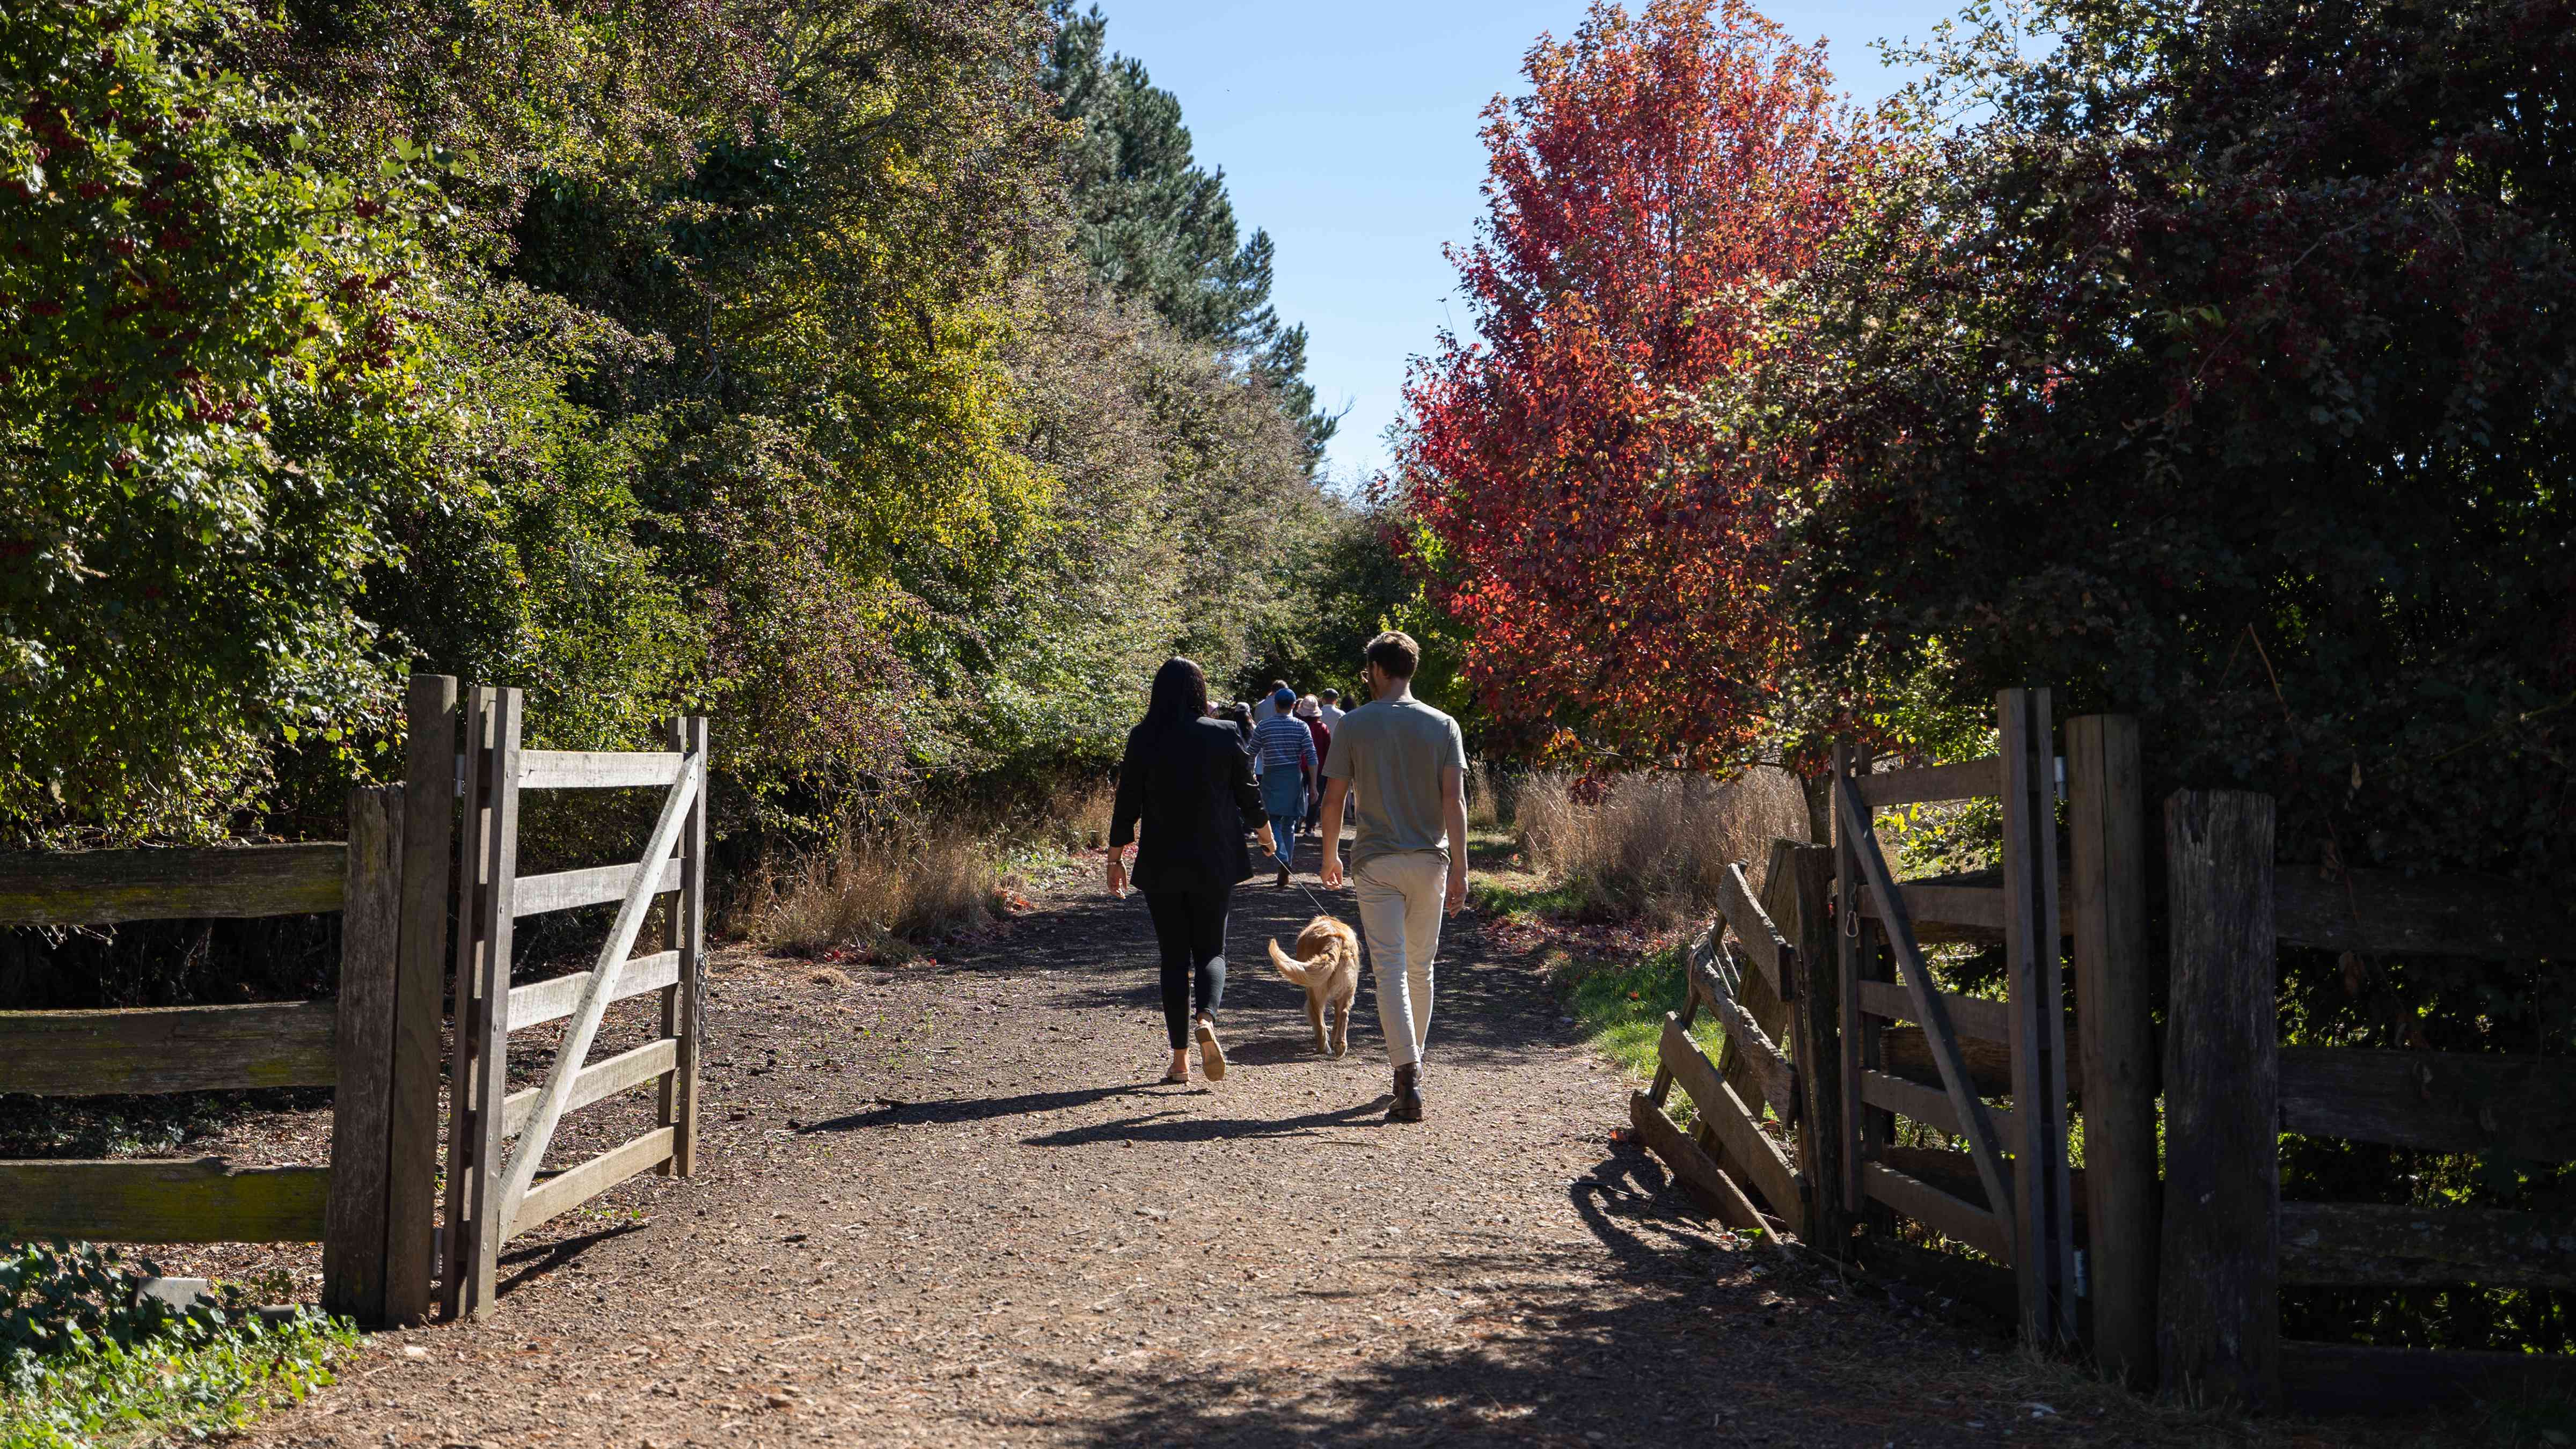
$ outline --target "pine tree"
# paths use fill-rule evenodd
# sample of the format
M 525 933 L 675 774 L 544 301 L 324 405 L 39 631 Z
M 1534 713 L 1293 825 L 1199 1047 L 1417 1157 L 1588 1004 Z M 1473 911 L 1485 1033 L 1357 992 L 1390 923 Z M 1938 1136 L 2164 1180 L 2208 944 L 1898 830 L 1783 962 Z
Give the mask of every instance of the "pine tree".
M 1182 336 L 1226 352 L 1272 389 L 1305 438 L 1310 467 L 1320 460 L 1339 418 L 1317 410 L 1314 387 L 1304 379 L 1306 328 L 1282 323 L 1269 300 L 1276 246 L 1262 229 L 1241 242 L 1222 173 L 1197 166 L 1177 96 L 1153 85 L 1142 62 L 1106 50 L 1106 18 L 1097 6 L 1077 14 L 1073 0 L 1050 0 L 1056 28 L 1043 77 L 1062 118 L 1083 124 L 1069 148 L 1068 166 L 1076 211 L 1076 249 L 1098 278 L 1120 296 L 1146 303 Z

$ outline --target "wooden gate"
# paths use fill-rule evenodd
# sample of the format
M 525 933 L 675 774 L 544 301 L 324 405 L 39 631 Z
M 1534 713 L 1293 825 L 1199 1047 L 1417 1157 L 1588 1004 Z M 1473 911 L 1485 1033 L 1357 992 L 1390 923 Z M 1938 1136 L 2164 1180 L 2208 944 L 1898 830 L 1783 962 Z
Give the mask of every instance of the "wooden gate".
M 474 690 L 465 710 L 466 744 L 461 771 L 465 831 L 460 875 L 456 1045 L 453 1068 L 444 1302 L 451 1315 L 480 1314 L 494 1303 L 499 1251 L 509 1240 L 648 1169 L 686 1177 L 694 1172 L 704 933 L 705 792 L 708 722 L 703 716 L 674 720 L 665 753 L 523 751 L 521 691 L 486 687 Z M 657 787 L 666 793 L 646 848 L 636 863 L 520 877 L 517 870 L 519 807 L 524 790 Z M 611 902 L 621 905 L 608 939 L 589 971 L 515 987 L 510 984 L 513 924 L 520 917 Z M 650 1081 L 659 1086 L 658 1126 L 637 1138 L 540 1182 L 539 1166 L 564 1114 Z M 585 1061 L 606 1010 L 612 1002 L 659 990 L 662 1026 L 656 1040 L 595 1064 Z M 508 1092 L 508 1045 L 511 1032 L 569 1017 L 572 1021 L 541 1086 Z M 630 957 L 656 896 L 673 895 L 666 949 Z
M 2069 721 L 2066 769 L 2053 751 L 2048 690 L 2000 693 L 1998 756 L 1923 769 L 1874 772 L 1854 748 L 1838 749 L 1833 779 L 1837 893 L 1842 1061 L 1842 1196 L 1850 1213 L 1901 1214 L 2012 1269 L 2019 1318 L 2033 1342 L 2073 1347 L 2088 1326 L 2104 1364 L 2134 1379 L 2150 1370 L 2154 1284 L 2154 1060 L 2145 1003 L 2142 854 L 2134 726 L 2118 716 Z M 1899 883 L 1872 828 L 1879 807 L 1996 798 L 2004 825 L 2001 872 Z M 1943 991 L 1923 955 L 1925 939 L 2002 941 L 2007 967 L 2003 1001 Z M 2079 1204 L 2068 1152 L 2070 1086 L 2088 1099 L 2086 1202 Z M 1899 1115 L 1935 1129 L 1967 1150 L 1898 1147 L 1890 1140 Z M 2063 1010 L 2062 936 L 2074 935 L 2081 1030 Z M 2060 861 L 2060 782 L 2067 788 L 2073 859 Z M 2091 1226 L 2090 1274 L 2078 1272 L 2079 1227 Z M 2061 872 L 2077 876 L 2073 909 L 2061 909 Z

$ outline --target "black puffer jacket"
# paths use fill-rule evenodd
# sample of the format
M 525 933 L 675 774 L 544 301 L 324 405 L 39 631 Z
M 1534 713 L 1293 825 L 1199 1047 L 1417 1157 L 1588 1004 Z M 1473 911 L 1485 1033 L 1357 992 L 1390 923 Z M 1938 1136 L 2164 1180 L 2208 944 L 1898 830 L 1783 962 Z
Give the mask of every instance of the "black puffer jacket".
M 1220 719 L 1204 718 L 1182 726 L 1142 723 L 1130 731 L 1118 780 L 1110 843 L 1119 850 L 1136 840 L 1140 820 L 1144 837 L 1130 878 L 1139 890 L 1157 891 L 1230 887 L 1254 873 L 1244 837 L 1248 822 L 1262 818 L 1259 793 L 1234 726 Z

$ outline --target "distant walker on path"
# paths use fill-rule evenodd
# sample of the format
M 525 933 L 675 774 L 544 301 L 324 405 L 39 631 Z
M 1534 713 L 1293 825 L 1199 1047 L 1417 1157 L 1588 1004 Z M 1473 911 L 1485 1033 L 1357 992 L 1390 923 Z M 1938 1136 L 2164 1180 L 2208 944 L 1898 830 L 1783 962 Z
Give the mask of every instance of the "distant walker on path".
M 1146 715 L 1130 732 L 1118 778 L 1106 871 L 1106 886 L 1114 896 L 1126 889 L 1125 847 L 1143 830 L 1133 880 L 1146 897 L 1161 956 L 1161 991 L 1171 1056 L 1164 1083 L 1186 1084 L 1193 1024 L 1207 1079 L 1222 1079 L 1226 1066 L 1213 1019 L 1225 989 L 1227 916 L 1234 887 L 1253 872 L 1243 830 L 1259 811 L 1260 799 L 1233 724 L 1210 717 L 1204 676 L 1197 664 L 1178 657 L 1166 661 L 1153 680 Z M 1265 848 L 1273 843 L 1267 823 L 1258 830 Z
M 1419 646 L 1409 635 L 1391 630 L 1369 642 L 1365 668 L 1372 701 L 1343 715 L 1324 765 L 1320 876 L 1327 888 L 1341 885 L 1340 834 L 1345 803 L 1356 784 L 1360 797 L 1350 873 L 1376 978 L 1378 1009 L 1394 1075 L 1390 1121 L 1420 1121 L 1424 1113 L 1419 1080 L 1433 1006 L 1433 970 L 1444 912 L 1454 914 L 1465 905 L 1468 873 L 1463 738 L 1455 719 L 1412 697 L 1411 682 L 1419 661 Z

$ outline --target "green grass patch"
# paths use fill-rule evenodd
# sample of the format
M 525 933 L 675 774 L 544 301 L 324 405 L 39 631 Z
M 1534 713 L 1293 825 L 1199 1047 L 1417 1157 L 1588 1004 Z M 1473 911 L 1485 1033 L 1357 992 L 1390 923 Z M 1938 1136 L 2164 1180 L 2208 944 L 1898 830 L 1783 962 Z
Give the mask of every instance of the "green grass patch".
M 1569 1014 L 1573 1016 L 1588 1045 L 1607 1056 L 1641 1085 L 1651 1079 L 1657 1068 L 1659 1042 L 1666 1013 L 1680 1013 L 1689 995 L 1681 946 L 1662 946 L 1631 962 L 1604 961 L 1551 950 L 1545 963 Z M 1705 1014 L 1687 1032 L 1713 1058 L 1724 1033 Z M 1666 1107 L 1686 1125 L 1691 1117 L 1688 1095 L 1676 1093 Z
M 1470 877 L 1469 900 L 1480 915 L 1498 919 L 1520 918 L 1533 919 L 1550 916 L 1571 916 L 1588 899 L 1576 886 L 1563 882 L 1535 883 L 1535 877 L 1522 877 L 1514 883 L 1500 883 L 1489 877 Z

